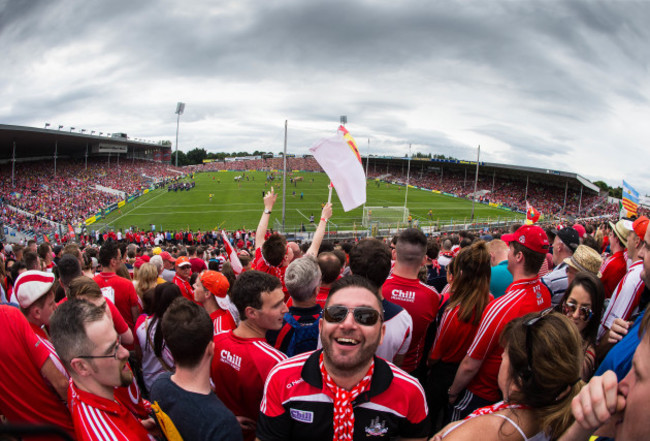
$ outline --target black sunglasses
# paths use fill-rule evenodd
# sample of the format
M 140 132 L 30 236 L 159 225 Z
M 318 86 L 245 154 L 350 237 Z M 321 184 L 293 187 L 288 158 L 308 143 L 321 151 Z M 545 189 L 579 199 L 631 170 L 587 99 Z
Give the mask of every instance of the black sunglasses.
M 585 306 L 578 307 L 578 305 L 572 302 L 567 302 L 562 305 L 562 313 L 568 316 L 574 315 L 576 310 L 579 310 L 579 315 L 580 319 L 586 322 L 590 320 L 593 315 L 593 311 L 589 308 Z
M 526 338 L 525 343 L 527 355 L 528 368 L 528 372 L 531 376 L 533 374 L 532 365 L 532 345 L 531 330 L 534 325 L 555 310 L 552 306 L 542 311 L 537 315 L 523 322 L 523 325 L 526 329 Z
M 323 313 L 323 318 L 330 323 L 340 323 L 344 321 L 351 310 L 355 321 L 359 324 L 365 326 L 374 326 L 381 318 L 380 312 L 373 308 L 369 307 L 364 307 L 350 308 L 340 305 L 333 306 L 330 306 L 325 309 Z

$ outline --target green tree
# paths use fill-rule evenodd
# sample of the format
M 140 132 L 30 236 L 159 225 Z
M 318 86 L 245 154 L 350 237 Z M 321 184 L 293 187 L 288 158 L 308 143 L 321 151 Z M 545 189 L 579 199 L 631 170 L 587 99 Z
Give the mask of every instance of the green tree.
M 172 154 L 171 161 L 171 165 L 175 165 L 176 163 L 176 154 L 178 154 L 178 167 L 183 166 L 190 165 L 190 164 L 185 153 L 181 151 L 177 151 L 179 152 L 173 152 Z
M 190 164 L 200 164 L 204 161 L 202 160 L 207 158 L 207 151 L 203 148 L 196 148 L 187 152 L 186 156 L 189 163 Z

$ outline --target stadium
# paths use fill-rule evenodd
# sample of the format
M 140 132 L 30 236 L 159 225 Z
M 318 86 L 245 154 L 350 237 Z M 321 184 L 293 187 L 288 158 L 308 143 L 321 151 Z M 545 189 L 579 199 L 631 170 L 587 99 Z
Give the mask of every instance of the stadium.
M 284 161 L 282 157 L 246 157 L 177 168 L 170 164 L 173 146 L 152 143 L 120 133 L 115 134 L 66 132 L 55 129 L 2 125 L 0 129 L 0 166 L 2 170 L 2 229 L 10 242 L 20 238 L 55 239 L 68 233 L 87 234 L 112 230 L 200 230 L 254 228 L 258 220 L 263 192 L 273 187 L 283 200 L 283 209 L 272 216 L 272 228 L 290 234 L 307 233 L 314 229 L 312 221 L 327 198 L 327 177 L 313 157 L 288 154 L 286 160 L 287 181 L 283 188 Z M 523 221 L 527 202 L 538 210 L 546 221 L 594 219 L 618 214 L 618 205 L 589 180 L 574 172 L 480 162 L 460 160 L 379 156 L 363 157 L 368 179 L 366 206 L 345 213 L 334 195 L 334 215 L 330 227 L 330 234 L 346 232 L 361 236 L 372 233 L 372 228 L 387 229 L 417 225 L 429 232 L 458 229 L 477 229 Z M 171 183 L 196 181 L 196 187 L 187 191 L 170 191 Z

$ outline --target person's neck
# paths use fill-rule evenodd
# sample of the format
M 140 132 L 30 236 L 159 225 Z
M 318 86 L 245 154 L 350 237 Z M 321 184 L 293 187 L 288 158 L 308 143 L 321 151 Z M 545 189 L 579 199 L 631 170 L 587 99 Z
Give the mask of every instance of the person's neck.
M 298 308 L 310 308 L 315 307 L 317 303 L 315 297 L 302 301 L 299 301 L 292 298 L 293 300 L 292 306 Z
M 102 267 L 102 272 L 105 273 L 116 273 L 116 270 L 110 267 Z
M 210 359 L 205 357 L 198 366 L 192 368 L 182 367 L 177 365 L 175 373 L 171 375 L 171 380 L 182 389 L 189 392 L 206 395 L 210 394 L 212 390 L 210 383 Z
M 326 357 L 324 357 L 324 363 L 327 372 L 336 385 L 346 390 L 350 390 L 356 386 L 361 381 L 368 371 L 372 362 L 372 358 L 364 365 L 354 370 L 338 369 L 331 365 Z
M 403 264 L 398 261 L 396 261 L 393 271 L 393 274 L 403 278 L 410 279 L 417 279 L 419 271 L 419 267 L 416 268 Z
M 512 273 L 514 282 L 517 282 L 524 279 L 529 279 L 533 278 L 537 276 L 537 274 L 530 274 L 526 273 L 522 266 L 514 269 Z
M 258 326 L 255 322 L 248 319 L 241 321 L 239 325 L 233 332 L 235 336 L 242 338 L 265 338 L 267 330 Z
M 207 313 L 210 315 L 219 309 L 218 304 L 213 299 L 212 301 L 208 300 L 203 303 L 203 306 Z
M 114 400 L 114 387 L 105 386 L 89 378 L 77 378 L 73 377 L 73 380 L 76 386 L 81 390 L 106 399 L 110 400 Z

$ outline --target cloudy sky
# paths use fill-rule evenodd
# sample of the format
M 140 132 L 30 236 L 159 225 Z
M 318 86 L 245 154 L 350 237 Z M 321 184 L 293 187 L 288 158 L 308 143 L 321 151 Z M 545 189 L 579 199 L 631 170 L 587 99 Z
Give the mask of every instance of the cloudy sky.
M 187 103 L 180 125 L 179 145 L 182 151 L 201 146 L 209 151 L 282 151 L 284 139 L 284 121 L 288 120 L 288 152 L 302 155 L 317 140 L 335 132 L 340 115 L 348 116 L 348 127 L 363 153 L 405 155 L 409 150 L 450 155 L 462 159 L 474 159 L 479 144 L 483 161 L 568 170 L 618 187 L 623 177 L 643 193 L 650 193 L 650 175 L 648 171 L 650 131 L 650 1 L 515 1 L 257 0 L 132 1 L 0 0 L 0 123 L 42 127 L 46 123 L 106 132 L 126 132 L 130 137 L 175 140 L 177 100 Z

